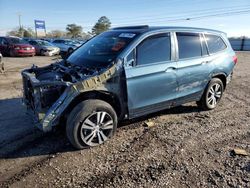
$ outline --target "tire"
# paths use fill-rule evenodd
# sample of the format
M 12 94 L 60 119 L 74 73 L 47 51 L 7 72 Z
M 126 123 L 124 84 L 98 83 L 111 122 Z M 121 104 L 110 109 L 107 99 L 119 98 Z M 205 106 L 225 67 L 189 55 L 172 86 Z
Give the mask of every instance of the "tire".
M 40 51 L 40 55 L 43 56 L 45 55 L 45 52 L 42 48 Z
M 200 101 L 197 101 L 197 105 L 204 110 L 211 110 L 215 108 L 219 102 L 223 94 L 224 90 L 224 86 L 222 81 L 218 78 L 213 78 L 209 83 L 206 88 L 204 92 Z
M 80 149 L 99 145 L 105 142 L 114 135 L 117 127 L 117 116 L 114 110 L 111 105 L 101 100 L 94 100 L 90 99 L 92 100 L 87 100 L 80 103 L 73 109 L 67 119 L 66 128 L 66 133 L 68 138 L 70 142 L 75 148 Z

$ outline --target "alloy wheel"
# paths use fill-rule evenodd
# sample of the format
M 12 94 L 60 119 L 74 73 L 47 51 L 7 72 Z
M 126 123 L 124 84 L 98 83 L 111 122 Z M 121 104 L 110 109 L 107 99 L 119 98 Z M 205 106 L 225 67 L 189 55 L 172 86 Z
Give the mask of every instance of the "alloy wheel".
M 212 85 L 211 85 L 210 89 L 209 89 L 207 98 L 207 102 L 213 109 L 216 106 L 220 99 L 222 95 L 222 88 L 220 84 L 216 83 Z
M 94 112 L 87 117 L 83 122 L 80 129 L 80 135 L 82 140 L 86 145 L 91 146 L 95 146 L 103 143 L 107 140 L 109 139 L 109 138 L 112 134 L 114 126 L 114 122 L 112 118 L 107 112 L 103 111 L 97 111 L 99 112 Z

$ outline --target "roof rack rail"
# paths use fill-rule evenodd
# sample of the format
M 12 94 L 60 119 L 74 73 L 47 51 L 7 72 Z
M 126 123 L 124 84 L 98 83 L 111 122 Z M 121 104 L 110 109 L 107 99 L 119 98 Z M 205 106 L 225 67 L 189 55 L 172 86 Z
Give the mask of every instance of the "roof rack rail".
M 111 28 L 114 30 L 130 29 L 147 29 L 150 27 L 147 25 L 139 25 L 137 26 L 129 26 L 119 27 Z

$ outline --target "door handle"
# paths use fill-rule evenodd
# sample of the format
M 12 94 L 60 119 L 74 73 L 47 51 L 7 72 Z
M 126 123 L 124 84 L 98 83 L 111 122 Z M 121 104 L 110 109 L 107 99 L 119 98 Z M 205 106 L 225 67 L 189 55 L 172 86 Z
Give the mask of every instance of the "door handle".
M 202 64 L 207 64 L 211 62 L 209 61 L 202 61 L 201 65 Z
M 164 71 L 167 72 L 171 72 L 176 70 L 178 68 L 174 67 L 169 67 Z

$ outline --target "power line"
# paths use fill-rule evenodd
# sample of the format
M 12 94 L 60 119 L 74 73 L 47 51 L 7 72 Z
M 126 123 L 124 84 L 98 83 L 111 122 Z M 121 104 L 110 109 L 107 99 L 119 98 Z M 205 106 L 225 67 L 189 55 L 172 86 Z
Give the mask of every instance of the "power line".
M 247 6 L 243 8 L 239 8 L 227 7 L 232 9 L 220 9 L 222 8 L 216 9 L 207 9 L 206 10 L 192 11 L 191 15 L 189 10 L 188 14 L 175 14 L 167 16 L 155 17 L 153 17 L 145 15 L 143 17 L 139 18 L 133 18 L 130 22 L 129 20 L 131 19 L 112 19 L 112 23 L 117 22 L 120 24 L 118 25 L 129 24 L 134 24 L 140 22 L 148 22 L 153 23 L 163 21 L 169 21 L 184 20 L 188 18 L 197 17 L 201 17 L 205 16 L 205 17 L 215 13 L 218 14 L 232 13 L 240 11 L 248 11 L 250 8 L 250 6 Z M 60 25 L 65 24 L 65 22 L 63 23 L 51 23 L 50 21 L 50 25 L 54 25 L 54 28 L 56 25 Z M 88 23 L 88 24 L 83 25 L 83 27 L 91 27 L 95 24 Z M 149 21 L 149 20 L 153 20 L 154 21 Z
M 218 10 L 214 10 L 215 13 L 211 14 L 191 14 L 175 18 L 172 14 L 172 16 L 162 17 L 157 19 L 147 18 L 144 19 L 143 23 L 140 20 L 140 23 L 138 23 L 138 21 L 123 23 L 112 24 L 112 27 L 117 26 L 128 25 L 137 24 L 146 24 L 155 23 L 153 24 L 161 23 L 174 22 L 187 21 L 198 20 L 206 18 L 219 17 L 223 17 L 235 15 L 248 14 L 250 13 L 250 8 L 247 7 L 246 9 L 237 10 L 237 12 L 234 8 L 234 11 L 224 12 L 218 13 L 217 14 Z M 91 28 L 94 26 L 92 25 L 84 25 L 84 28 Z M 54 26 L 52 27 L 46 27 L 49 28 L 57 28 Z
M 143 24 L 145 23 L 147 24 L 152 23 L 175 22 L 191 20 L 196 20 L 206 18 L 217 17 L 221 17 L 235 15 L 246 14 L 250 13 L 250 9 L 246 9 L 246 10 L 235 11 L 227 12 L 212 14 L 201 15 L 199 16 L 189 15 L 177 18 L 169 19 L 169 17 L 163 17 L 159 19 L 145 19 L 145 20 L 140 22 L 139 24 Z M 138 24 L 138 22 L 129 22 L 125 23 L 113 24 L 113 26 L 116 25 L 123 25 L 134 24 Z
M 238 6 L 219 8 L 214 9 L 212 8 L 208 9 L 196 10 L 191 10 L 179 13 L 175 13 L 174 15 L 168 17 L 180 16 L 184 16 L 186 14 L 190 14 L 191 11 L 193 15 L 194 14 L 198 14 L 211 13 L 222 11 L 234 11 L 244 9 L 250 8 L 250 5 L 246 6 Z M 145 19 L 145 17 L 150 17 L 150 18 L 154 17 L 155 18 L 159 17 L 162 18 L 162 13 L 158 14 L 144 15 L 142 15 L 136 18 L 132 17 L 119 17 L 121 18 L 116 17 L 116 18 L 112 20 L 120 20 L 124 19 L 129 20 L 135 20 Z

